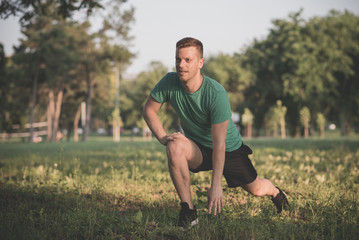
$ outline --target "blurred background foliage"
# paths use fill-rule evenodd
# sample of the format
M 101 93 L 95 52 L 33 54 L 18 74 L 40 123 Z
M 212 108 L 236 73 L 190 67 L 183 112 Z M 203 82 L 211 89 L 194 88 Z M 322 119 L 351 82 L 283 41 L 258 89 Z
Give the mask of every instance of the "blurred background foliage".
M 137 55 L 129 50 L 132 38 L 130 32 L 134 19 L 135 8 L 126 6 L 126 1 L 59 1 L 48 0 L 38 1 L 3 1 L 0 6 L 0 18 L 6 18 L 13 15 L 21 16 L 20 21 L 23 37 L 11 56 L 5 56 L 4 49 L 0 42 L 0 132 L 12 132 L 14 123 L 24 128 L 25 123 L 47 121 L 48 141 L 55 141 L 56 130 L 66 130 L 69 137 L 73 132 L 76 116 L 82 102 L 86 102 L 86 121 L 79 123 L 83 130 L 83 138 L 86 142 L 88 134 L 101 128 L 111 135 L 113 112 L 120 115 L 123 129 L 146 128 L 141 118 L 142 107 L 151 89 L 170 70 L 161 62 L 152 62 L 147 69 L 135 76 L 126 77 L 123 73 Z M 240 52 L 207 56 L 202 73 L 220 82 L 228 92 L 233 112 L 244 114 L 245 110 L 253 115 L 249 123 L 237 122 L 244 135 L 246 126 L 251 125 L 250 133 L 255 136 L 264 135 L 276 136 L 280 130 L 282 137 L 308 135 L 318 132 L 324 137 L 324 124 L 335 124 L 343 135 L 359 131 L 359 24 L 359 17 L 349 12 L 340 12 L 332 10 L 325 17 L 316 17 L 306 20 L 302 17 L 302 11 L 291 14 L 285 19 L 274 19 L 269 34 L 261 39 L 255 39 Z M 165 105 L 160 114 L 166 129 L 175 131 L 180 128 L 178 120 L 171 107 Z M 86 16 L 95 13 L 105 5 L 110 11 L 103 19 L 102 26 L 95 32 L 90 32 L 91 24 Z M 86 13 L 82 19 L 74 21 L 73 13 L 80 10 Z

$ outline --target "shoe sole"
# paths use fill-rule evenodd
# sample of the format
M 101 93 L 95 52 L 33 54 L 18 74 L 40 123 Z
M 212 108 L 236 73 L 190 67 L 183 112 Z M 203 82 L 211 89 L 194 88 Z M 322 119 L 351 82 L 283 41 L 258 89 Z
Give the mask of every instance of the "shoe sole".
M 179 228 L 184 231 L 187 230 L 188 230 L 197 225 L 199 222 L 198 218 L 194 220 L 186 227 L 184 226 L 180 226 Z
M 193 220 L 190 225 L 190 227 L 192 227 L 198 224 L 199 222 L 198 217 L 197 219 Z
M 284 191 L 281 190 L 284 195 L 286 200 L 286 203 L 289 207 L 289 203 L 287 195 Z

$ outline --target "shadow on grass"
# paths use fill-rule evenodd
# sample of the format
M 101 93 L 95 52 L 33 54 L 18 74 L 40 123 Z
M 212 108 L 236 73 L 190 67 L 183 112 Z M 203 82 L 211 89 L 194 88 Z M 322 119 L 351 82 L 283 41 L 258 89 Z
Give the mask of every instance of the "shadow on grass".
M 159 202 L 149 203 L 145 200 L 128 195 L 118 196 L 101 192 L 95 192 L 88 194 L 80 194 L 75 191 L 52 187 L 32 188 L 7 184 L 2 184 L 0 188 L 0 233 L 1 239 L 351 239 L 359 234 L 356 224 L 358 220 L 357 207 L 356 201 L 349 202 L 342 198 L 330 205 L 317 204 L 315 200 L 311 200 L 311 205 L 303 206 L 294 206 L 296 213 L 286 212 L 279 216 L 265 204 L 260 207 L 255 205 L 239 206 L 225 212 L 219 217 L 209 216 L 203 209 L 199 209 L 200 224 L 192 229 L 184 231 L 174 226 L 177 220 L 179 208 L 177 202 L 171 202 L 164 199 Z M 353 211 L 349 215 L 348 211 Z
M 174 221 L 177 217 L 177 211 L 173 211 L 174 206 L 168 203 L 145 205 L 143 200 L 139 199 L 134 196 L 116 196 L 109 194 L 102 193 L 80 194 L 76 191 L 59 189 L 58 187 L 44 187 L 38 188 L 22 187 L 6 184 L 1 184 L 0 189 L 0 233 L 1 239 L 150 239 L 179 239 L 176 235 L 179 230 L 173 227 L 166 227 L 174 225 Z

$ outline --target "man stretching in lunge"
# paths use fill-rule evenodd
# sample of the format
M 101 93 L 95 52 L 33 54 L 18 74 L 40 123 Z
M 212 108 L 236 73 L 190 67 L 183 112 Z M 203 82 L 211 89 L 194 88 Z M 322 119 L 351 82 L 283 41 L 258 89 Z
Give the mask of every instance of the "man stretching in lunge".
M 174 185 L 181 201 L 181 208 L 178 225 L 182 227 L 192 226 L 198 223 L 196 208 L 194 207 L 190 190 L 190 171 L 195 172 L 212 170 L 211 186 L 208 192 L 208 212 L 215 215 L 221 212 L 223 205 L 223 196 L 221 180 L 223 174 L 229 187 L 241 187 L 255 196 L 271 196 L 279 214 L 284 207 L 288 206 L 288 202 L 284 193 L 273 185 L 269 180 L 257 177 L 257 173 L 248 157 L 253 152 L 250 148 L 242 143 L 241 136 L 231 118 L 231 110 L 227 93 L 223 87 L 216 81 L 206 76 L 202 75 L 200 71 L 204 64 L 202 43 L 198 40 L 193 38 L 184 38 L 176 43 L 176 73 L 172 72 L 165 75 L 152 90 L 144 106 L 143 116 L 149 127 L 160 143 L 166 146 L 170 174 Z M 169 102 L 176 112 L 180 120 L 181 126 L 184 131 L 184 135 L 178 132 L 171 134 L 167 134 L 157 114 L 164 102 Z

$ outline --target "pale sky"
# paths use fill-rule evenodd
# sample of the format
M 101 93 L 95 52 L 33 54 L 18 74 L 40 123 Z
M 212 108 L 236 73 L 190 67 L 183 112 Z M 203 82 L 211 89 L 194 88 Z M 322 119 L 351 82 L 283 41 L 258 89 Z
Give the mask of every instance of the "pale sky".
M 172 70 L 174 66 L 175 43 L 180 39 L 189 36 L 200 39 L 204 45 L 205 58 L 212 54 L 225 53 L 232 54 L 241 50 L 251 43 L 255 38 L 260 39 L 265 37 L 273 26 L 272 19 L 288 19 L 289 13 L 298 12 L 302 7 L 303 11 L 302 16 L 306 19 L 316 16 L 326 16 L 331 9 L 342 11 L 347 10 L 359 16 L 359 0 L 303 0 L 299 1 L 277 0 L 255 0 L 251 1 L 245 0 L 183 0 L 179 1 L 169 0 L 128 0 L 127 4 L 134 5 L 136 22 L 132 26 L 131 33 L 135 38 L 132 43 L 132 51 L 137 52 L 137 57 L 126 71 L 130 73 L 136 73 L 147 70 L 151 60 L 160 61 Z M 6 54 L 12 54 L 12 45 L 18 45 L 21 35 L 17 19 L 12 18 L 8 20 L 0 20 L 0 42 L 4 44 Z

